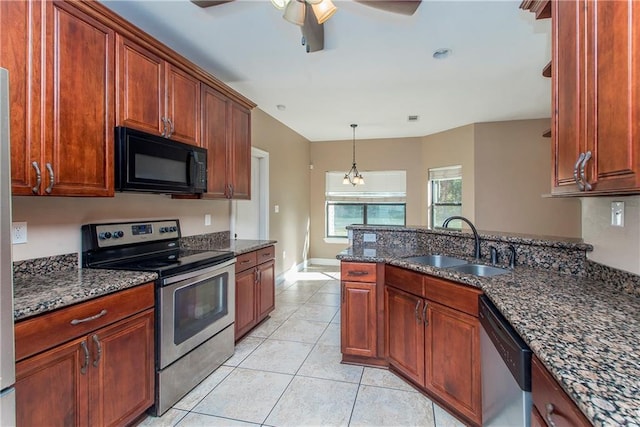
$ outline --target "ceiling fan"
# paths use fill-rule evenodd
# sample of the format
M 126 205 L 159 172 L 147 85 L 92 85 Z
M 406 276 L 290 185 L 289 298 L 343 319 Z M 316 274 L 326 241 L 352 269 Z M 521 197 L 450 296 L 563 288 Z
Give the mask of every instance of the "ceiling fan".
M 324 23 L 334 14 L 337 9 L 330 0 L 270 0 L 277 9 L 283 10 L 283 17 L 288 21 L 301 27 L 302 35 L 302 43 L 308 53 L 324 50 Z M 355 2 L 380 9 L 388 12 L 406 15 L 413 15 L 420 4 L 422 0 L 354 0 Z M 228 3 L 235 0 L 191 0 L 192 3 L 204 8 Z

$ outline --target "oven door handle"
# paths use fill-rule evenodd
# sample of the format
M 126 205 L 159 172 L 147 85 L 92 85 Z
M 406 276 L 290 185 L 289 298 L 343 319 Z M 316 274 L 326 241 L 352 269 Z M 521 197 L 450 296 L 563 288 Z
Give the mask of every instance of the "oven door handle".
M 196 269 L 192 271 L 178 275 L 169 277 L 161 280 L 161 287 L 163 287 L 180 282 L 188 281 L 191 283 L 203 280 L 205 280 L 210 277 L 213 277 L 219 273 L 219 271 L 236 263 L 236 258 L 231 259 L 231 260 L 224 262 L 200 269 Z

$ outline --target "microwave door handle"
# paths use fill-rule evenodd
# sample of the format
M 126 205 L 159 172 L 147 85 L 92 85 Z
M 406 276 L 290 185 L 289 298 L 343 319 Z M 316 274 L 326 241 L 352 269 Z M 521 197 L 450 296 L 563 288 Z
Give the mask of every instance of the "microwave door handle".
M 196 159 L 195 154 L 192 150 L 189 154 L 189 174 L 190 180 L 189 185 L 194 188 L 195 188 L 196 179 L 197 173 L 197 163 Z

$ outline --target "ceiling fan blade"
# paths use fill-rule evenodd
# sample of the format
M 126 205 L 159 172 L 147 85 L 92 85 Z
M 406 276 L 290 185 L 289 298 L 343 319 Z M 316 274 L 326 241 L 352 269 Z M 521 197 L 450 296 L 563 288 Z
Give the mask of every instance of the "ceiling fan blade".
M 191 0 L 191 2 L 203 8 L 211 7 L 212 6 L 216 6 L 230 2 L 235 1 L 233 0 Z
M 307 53 L 319 51 L 324 49 L 324 24 L 319 24 L 311 7 L 306 7 L 304 24 L 301 28 L 303 39 L 303 43 L 305 46 Z
M 357 2 L 369 6 L 383 10 L 388 12 L 401 14 L 406 15 L 413 15 L 421 3 L 421 0 L 354 0 Z

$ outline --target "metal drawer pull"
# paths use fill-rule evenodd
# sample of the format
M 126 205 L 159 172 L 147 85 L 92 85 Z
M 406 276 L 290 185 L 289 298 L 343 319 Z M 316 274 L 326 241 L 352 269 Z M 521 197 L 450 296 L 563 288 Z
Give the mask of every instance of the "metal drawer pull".
M 588 182 L 587 182 L 585 169 L 586 165 L 587 162 L 591 159 L 592 155 L 591 151 L 587 151 L 584 156 L 584 158 L 582 162 L 580 167 L 580 171 L 581 181 L 583 182 L 584 190 L 585 191 L 591 191 L 592 187 L 590 183 Z
M 414 312 L 415 318 L 416 316 L 416 320 L 418 323 L 423 319 L 420 319 L 419 312 L 419 307 L 421 303 L 421 300 L 418 300 L 415 307 Z
M 579 168 L 585 157 L 585 153 L 580 153 L 580 154 L 574 166 L 574 174 L 573 172 L 574 179 L 580 190 L 580 191 L 584 191 L 584 186 L 580 180 L 579 173 Z
M 425 300 L 425 302 L 422 315 L 423 317 L 423 322 L 425 326 L 428 326 L 429 322 L 428 324 L 427 313 L 426 314 L 428 304 Z
M 86 341 L 81 341 L 80 345 L 84 353 L 84 358 L 83 363 L 81 367 L 81 374 L 84 375 L 86 374 L 89 362 L 89 351 L 87 346 Z
M 50 163 L 46 163 L 46 167 L 49 173 L 49 177 L 50 181 L 49 184 L 45 190 L 46 193 L 49 194 L 51 193 L 54 186 L 54 177 L 55 179 L 54 173 L 52 167 Z
M 364 276 L 369 274 L 369 272 L 367 271 L 357 271 L 353 270 L 355 271 L 348 271 L 347 275 L 352 276 Z
M 76 325 L 82 323 L 94 320 L 99 318 L 107 314 L 107 310 L 103 309 L 101 312 L 95 315 L 82 319 L 74 319 L 70 322 L 72 325 Z
M 546 406 L 546 414 L 545 419 L 549 427 L 556 427 L 556 425 L 552 418 L 555 408 L 553 404 L 551 403 L 547 403 Z
M 94 334 L 92 337 L 97 349 L 97 353 L 96 358 L 93 362 L 93 367 L 97 367 L 101 358 L 102 352 L 101 344 L 97 335 L 98 334 Z
M 250 260 L 244 260 L 240 262 L 242 263 L 240 264 L 244 264 L 249 263 L 252 261 Z
M 35 186 L 31 189 L 34 194 L 37 194 L 39 190 L 41 183 L 41 172 L 37 162 L 33 160 L 32 165 L 32 166 L 35 170 L 36 174 L 36 182 Z

